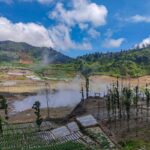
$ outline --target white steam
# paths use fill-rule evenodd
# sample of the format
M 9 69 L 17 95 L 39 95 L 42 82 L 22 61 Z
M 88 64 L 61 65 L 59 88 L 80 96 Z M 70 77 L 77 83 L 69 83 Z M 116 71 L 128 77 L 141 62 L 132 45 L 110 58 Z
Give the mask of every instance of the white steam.
M 81 81 L 79 77 L 76 77 L 75 79 L 69 82 L 61 83 L 63 82 L 58 82 L 55 86 L 57 92 L 52 92 L 48 94 L 48 100 L 49 106 L 50 108 L 65 107 L 73 107 L 77 105 L 81 100 L 81 95 L 80 91 L 81 87 L 80 88 L 81 82 Z M 18 100 L 13 103 L 14 112 L 19 112 L 27 110 L 32 108 L 32 107 L 35 102 L 35 101 L 39 101 L 41 104 L 41 108 L 46 108 L 47 106 L 47 102 L 46 95 L 45 91 L 41 91 L 41 92 L 34 96 L 29 96 L 22 100 L 23 101 L 18 101 Z

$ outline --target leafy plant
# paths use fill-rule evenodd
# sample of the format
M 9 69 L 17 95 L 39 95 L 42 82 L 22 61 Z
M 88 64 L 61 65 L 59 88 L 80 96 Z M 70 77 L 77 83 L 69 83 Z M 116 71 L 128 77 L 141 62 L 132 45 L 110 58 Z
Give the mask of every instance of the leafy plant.
M 33 104 L 33 107 L 32 107 L 35 111 L 36 119 L 36 123 L 38 126 L 40 132 L 40 127 L 42 123 L 43 119 L 42 117 L 41 119 L 40 108 L 40 103 L 41 102 L 37 101 Z

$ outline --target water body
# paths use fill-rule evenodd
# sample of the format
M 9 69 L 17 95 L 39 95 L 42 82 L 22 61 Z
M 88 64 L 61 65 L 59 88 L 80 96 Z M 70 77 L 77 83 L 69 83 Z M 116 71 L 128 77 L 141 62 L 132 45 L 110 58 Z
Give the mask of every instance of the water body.
M 66 82 L 58 81 L 55 85 L 55 89 L 58 91 L 48 94 L 48 101 L 49 107 L 55 108 L 60 107 L 73 107 L 77 105 L 80 102 L 81 98 L 81 83 L 85 88 L 84 81 L 78 78 L 76 78 L 70 82 Z M 16 100 L 12 105 L 14 112 L 19 112 L 27 110 L 32 108 L 32 107 L 35 102 L 36 101 L 40 101 L 41 105 L 41 108 L 46 108 L 47 106 L 47 100 L 46 95 L 43 90 L 43 92 L 42 92 L 37 93 L 35 96 L 29 96 L 22 100 Z M 111 83 L 116 83 L 116 78 L 108 76 L 94 76 L 90 78 L 90 85 L 89 89 L 90 91 L 90 95 L 94 97 L 95 93 L 100 93 L 101 95 L 102 96 L 107 93 L 107 89 L 113 84 Z M 130 83 L 133 87 L 137 85 L 139 81 L 140 86 L 145 86 L 146 83 L 150 83 L 150 77 L 145 76 L 147 77 L 141 77 L 139 80 L 135 79 L 119 81 L 121 85 L 122 84 L 127 85 Z M 146 79 L 147 81 L 144 80 Z
M 80 102 L 81 98 L 81 95 L 79 91 L 77 90 L 61 90 L 53 93 L 49 93 L 46 97 L 46 94 L 43 92 L 36 94 L 38 95 L 33 96 L 29 96 L 24 99 L 20 101 L 16 100 L 13 104 L 14 112 L 19 112 L 27 110 L 32 108 L 33 104 L 37 101 L 39 101 L 41 104 L 41 108 L 46 108 L 47 106 L 47 99 L 48 101 L 48 106 L 52 108 L 63 107 L 72 107 L 76 105 Z

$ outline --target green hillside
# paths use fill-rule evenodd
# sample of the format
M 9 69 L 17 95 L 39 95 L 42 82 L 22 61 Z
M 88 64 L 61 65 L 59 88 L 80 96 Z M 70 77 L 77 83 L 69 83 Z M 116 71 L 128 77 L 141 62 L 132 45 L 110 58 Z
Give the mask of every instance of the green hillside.
M 91 73 L 98 74 L 104 74 L 116 76 L 130 76 L 134 77 L 139 76 L 150 74 L 150 46 L 149 48 L 137 49 L 112 53 L 112 52 L 105 53 L 100 53 L 88 54 L 77 58 L 75 63 L 77 69 L 81 70 L 85 68 L 89 70 L 90 70 Z
M 18 43 L 10 41 L 1 41 L 0 44 L 0 63 L 5 63 L 3 62 L 12 63 L 24 63 L 26 64 L 35 63 L 33 64 L 38 63 L 40 62 L 44 64 L 57 63 L 66 63 L 72 60 L 70 57 L 66 56 L 59 52 L 58 52 L 51 48 L 41 47 L 35 47 L 30 45 L 26 43 Z
M 100 74 L 116 76 L 130 76 L 135 77 L 150 74 L 150 47 L 145 48 L 141 49 L 135 49 L 124 51 L 117 52 L 99 53 L 88 54 L 83 56 L 78 57 L 75 59 L 73 59 L 59 52 L 52 49 L 53 48 L 39 47 L 35 47 L 30 45 L 26 43 L 18 43 L 10 41 L 4 41 L 0 42 L 0 65 L 2 66 L 6 64 L 12 64 L 16 66 L 23 66 L 27 67 L 32 66 L 36 67 L 35 69 L 40 67 L 39 71 L 41 72 L 43 64 L 44 64 L 44 68 L 48 71 L 48 69 L 45 65 L 50 67 L 52 66 L 56 71 L 60 69 L 58 69 L 58 66 L 62 66 L 60 68 L 64 70 L 65 70 L 67 64 L 67 66 L 71 66 L 71 70 L 78 71 L 83 72 L 83 71 L 87 72 L 91 74 Z M 68 69 L 67 71 L 64 72 L 68 72 Z M 58 72 L 59 75 L 59 71 Z

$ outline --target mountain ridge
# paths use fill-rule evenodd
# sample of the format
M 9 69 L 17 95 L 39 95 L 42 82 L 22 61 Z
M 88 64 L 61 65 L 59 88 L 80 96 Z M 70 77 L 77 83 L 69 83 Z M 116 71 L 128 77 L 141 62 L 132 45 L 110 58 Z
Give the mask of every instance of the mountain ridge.
M 33 46 L 24 42 L 20 42 L 6 41 L 0 41 L 0 62 L 17 62 L 15 61 L 22 63 L 30 63 L 41 62 L 46 64 L 53 63 L 66 63 L 72 60 L 72 58 L 61 53 L 57 51 L 50 47 L 51 48 L 43 47 L 39 47 Z
M 81 56 L 78 56 L 78 57 L 74 59 L 59 52 L 51 48 L 30 46 L 32 45 L 23 42 L 19 43 L 18 43 L 11 41 L 1 41 L 0 44 L 0 63 L 6 62 L 12 64 L 10 63 L 29 64 L 47 64 L 45 65 L 52 64 L 62 64 L 62 67 L 64 67 L 63 63 L 64 64 L 68 64 L 72 65 L 72 68 L 74 65 L 75 70 L 81 71 L 85 70 L 89 70 L 92 74 L 100 74 L 116 76 L 130 76 L 135 77 L 145 75 L 149 75 L 150 73 L 150 47 L 143 48 L 141 49 L 137 48 L 128 50 L 122 50 L 118 52 L 108 52 L 106 53 L 98 52 Z

